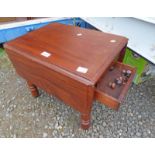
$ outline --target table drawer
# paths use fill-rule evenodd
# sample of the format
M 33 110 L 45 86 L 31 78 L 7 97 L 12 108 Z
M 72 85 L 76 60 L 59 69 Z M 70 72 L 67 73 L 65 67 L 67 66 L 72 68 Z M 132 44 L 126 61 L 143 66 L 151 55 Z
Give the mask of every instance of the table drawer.
M 113 109 L 118 109 L 120 104 L 123 100 L 129 88 L 131 83 L 132 83 L 133 77 L 134 79 L 136 69 L 128 65 L 126 65 L 118 62 L 114 64 L 111 65 L 115 68 L 112 70 L 108 69 L 107 71 L 102 77 L 97 84 L 95 90 L 95 99 L 100 101 L 102 103 Z M 120 77 L 120 76 L 124 78 L 125 77 L 122 72 L 122 70 L 130 70 L 131 72 L 131 73 L 130 77 L 127 78 L 127 82 L 123 83 L 125 84 L 118 85 L 116 84 L 114 89 L 113 89 L 109 86 L 109 82 L 114 82 L 116 78 Z

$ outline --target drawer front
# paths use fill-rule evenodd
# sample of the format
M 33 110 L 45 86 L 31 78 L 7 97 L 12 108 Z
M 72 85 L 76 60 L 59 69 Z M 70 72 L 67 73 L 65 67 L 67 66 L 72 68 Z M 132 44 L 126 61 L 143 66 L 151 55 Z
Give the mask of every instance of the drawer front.
M 118 100 L 118 99 L 115 98 L 97 89 L 95 91 L 95 99 L 99 101 L 105 105 L 113 109 L 117 110 L 118 109 L 120 104 Z
M 102 103 L 113 109 L 118 109 L 120 105 L 120 103 L 122 103 L 125 96 L 129 89 L 133 79 L 134 79 L 135 74 L 136 70 L 130 66 L 118 62 L 112 65 L 115 68 L 112 71 L 108 70 L 107 71 L 102 77 L 97 84 L 95 92 L 95 99 L 100 101 Z M 126 82 L 125 82 L 120 85 L 115 84 L 115 88 L 113 90 L 109 85 L 110 82 L 114 82 L 116 78 L 121 77 L 119 76 L 124 77 L 122 74 L 122 70 L 130 70 L 131 72 L 131 73 L 130 77 L 128 77 Z
M 7 49 L 7 52 L 18 74 L 28 81 L 34 84 L 44 90 L 50 94 L 54 95 L 75 109 L 82 113 L 87 113 L 87 111 L 90 111 L 91 107 L 91 102 L 88 103 L 89 99 L 88 100 L 89 95 L 90 87 L 87 86 L 77 81 L 57 72 L 52 70 L 25 57 L 20 55 L 16 55 L 15 52 L 9 52 Z

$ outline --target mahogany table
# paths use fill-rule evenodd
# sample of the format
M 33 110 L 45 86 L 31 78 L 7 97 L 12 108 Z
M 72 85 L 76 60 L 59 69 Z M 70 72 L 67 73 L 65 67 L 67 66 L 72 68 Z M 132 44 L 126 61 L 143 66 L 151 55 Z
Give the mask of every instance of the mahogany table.
M 94 100 L 98 100 L 102 103 L 114 109 L 117 109 L 122 101 L 131 83 L 135 73 L 135 69 L 121 63 L 120 63 L 123 58 L 128 39 L 124 37 L 92 30 L 85 29 L 73 26 L 65 25 L 57 23 L 53 23 L 20 37 L 5 44 L 4 47 L 18 74 L 26 80 L 30 89 L 32 96 L 37 97 L 39 94 L 37 88 L 38 87 L 44 90 L 50 94 L 54 95 L 81 113 L 81 127 L 84 129 L 88 129 L 90 125 L 91 108 Z M 108 85 L 109 81 L 113 79 L 121 74 L 122 69 L 129 69 L 133 72 L 125 85 L 120 86 L 115 89 L 111 89 Z M 114 71 L 108 71 L 111 65 L 115 67 Z

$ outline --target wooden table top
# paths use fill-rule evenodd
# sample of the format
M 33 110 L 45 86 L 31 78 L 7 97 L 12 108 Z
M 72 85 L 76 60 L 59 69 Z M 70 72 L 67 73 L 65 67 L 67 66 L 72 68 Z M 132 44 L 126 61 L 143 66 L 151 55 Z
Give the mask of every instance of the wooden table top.
M 52 68 L 55 66 L 59 70 L 63 71 L 70 76 L 72 76 L 89 81 L 93 84 L 95 84 L 121 50 L 127 43 L 128 39 L 124 37 L 116 35 L 101 32 L 93 30 L 90 30 L 73 26 L 56 23 L 53 23 L 46 26 L 31 32 L 27 34 L 5 44 L 5 48 L 10 49 L 19 53 L 20 54 L 33 58 L 33 60 L 37 60 Z

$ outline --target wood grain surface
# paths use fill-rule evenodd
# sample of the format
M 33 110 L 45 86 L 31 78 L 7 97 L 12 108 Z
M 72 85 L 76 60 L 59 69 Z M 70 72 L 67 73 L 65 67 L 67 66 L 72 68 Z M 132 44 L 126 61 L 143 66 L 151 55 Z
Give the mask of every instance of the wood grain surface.
M 127 44 L 127 38 L 111 34 L 100 32 L 93 30 L 89 30 L 73 26 L 66 25 L 57 23 L 53 23 L 44 27 L 29 33 L 10 42 L 4 45 L 7 48 L 12 49 L 17 51 L 22 51 L 20 54 L 30 55 L 28 56 L 34 57 L 43 62 L 57 66 L 65 71 L 65 69 L 68 73 L 77 75 L 77 77 L 81 77 L 88 80 L 94 84 L 97 82 L 101 75 L 106 69 L 114 59 L 117 55 L 118 56 L 123 47 Z M 79 66 L 84 67 L 88 69 L 88 73 L 81 73 L 76 71 Z M 40 54 L 44 51 L 50 52 L 51 56 L 46 58 Z
M 96 88 L 95 94 L 95 98 L 100 101 L 107 106 L 117 110 L 122 102 L 126 94 L 127 93 L 130 86 L 134 77 L 136 70 L 136 69 L 124 64 L 118 62 L 112 65 L 113 67 L 114 65 L 114 70 L 112 71 L 107 70 L 107 71 L 98 82 Z M 130 70 L 132 72 L 130 77 L 129 77 L 127 82 L 125 83 L 127 84 L 121 84 L 120 86 L 116 86 L 115 89 L 110 88 L 109 86 L 109 82 L 111 82 L 115 81 L 115 79 L 121 76 L 122 76 L 122 70 Z

